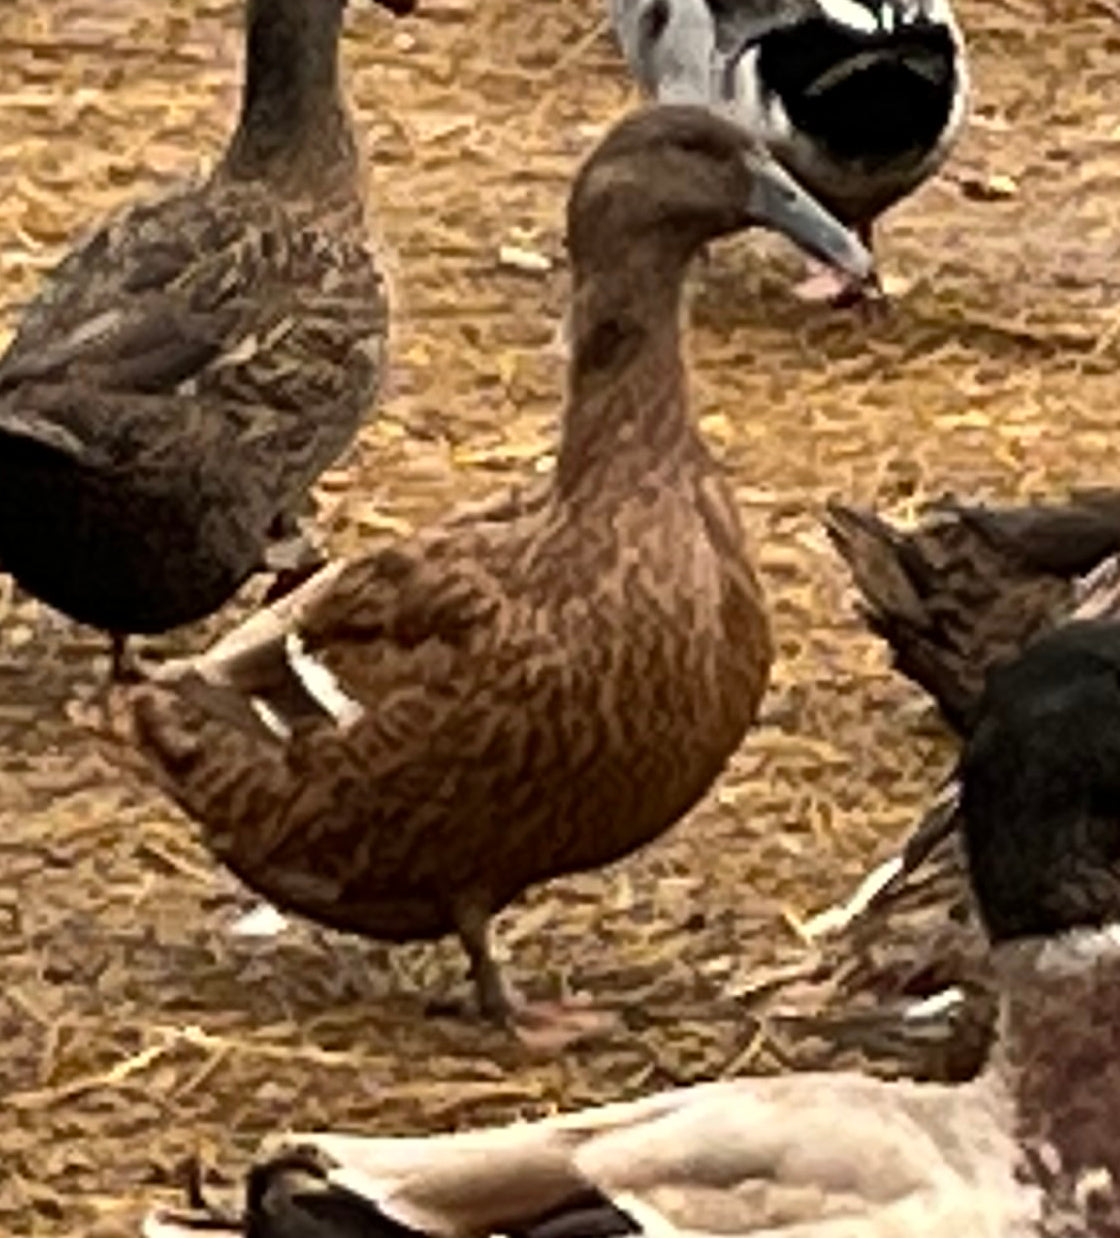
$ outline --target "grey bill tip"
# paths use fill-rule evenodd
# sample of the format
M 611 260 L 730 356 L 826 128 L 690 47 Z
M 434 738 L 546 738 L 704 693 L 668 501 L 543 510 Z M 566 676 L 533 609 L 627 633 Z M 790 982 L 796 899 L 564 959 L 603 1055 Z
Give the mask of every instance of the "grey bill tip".
M 874 258 L 856 235 L 843 225 L 792 178 L 768 152 L 756 147 L 743 155 L 751 172 L 753 184 L 749 204 L 751 215 L 758 222 L 786 235 L 808 253 L 862 283 L 874 279 Z

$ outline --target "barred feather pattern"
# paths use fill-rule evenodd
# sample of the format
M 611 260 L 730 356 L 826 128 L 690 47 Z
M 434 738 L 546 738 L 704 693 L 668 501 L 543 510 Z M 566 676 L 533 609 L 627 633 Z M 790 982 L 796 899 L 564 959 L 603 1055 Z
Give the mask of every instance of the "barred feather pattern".
M 308 205 L 282 201 L 261 184 L 218 181 L 127 212 L 65 261 L 41 299 L 32 307 L 0 369 L 0 559 L 29 589 L 75 617 L 110 630 L 156 631 L 201 617 L 221 604 L 261 562 L 269 526 L 298 507 L 310 483 L 345 449 L 377 395 L 387 328 L 385 291 L 361 227 L 326 227 Z M 64 430 L 77 446 L 61 453 L 38 439 L 36 427 L 41 423 Z
M 852 573 L 867 625 L 890 645 L 896 667 L 933 697 L 948 722 L 962 734 L 968 731 L 989 670 L 1017 656 L 1032 640 L 1055 627 L 1075 603 L 1075 579 L 1120 549 L 1120 494 L 1104 490 L 1071 496 L 1067 503 L 1001 509 L 944 502 L 913 530 L 899 530 L 871 512 L 832 503 L 826 519 L 827 532 Z
M 293 716 L 291 736 L 282 741 L 213 704 L 217 693 L 243 700 L 260 687 L 231 665 L 224 685 L 186 681 L 145 687 L 133 698 L 137 739 L 168 791 L 198 821 L 215 853 L 268 899 L 334 926 L 392 940 L 444 934 L 464 901 L 493 913 L 534 882 L 611 862 L 663 833 L 704 794 L 755 719 L 773 654 L 765 610 L 731 495 L 685 414 L 682 371 L 674 350 L 651 346 L 601 398 L 570 416 L 631 425 L 622 443 L 592 443 L 574 492 L 557 482 L 523 500 L 503 499 L 348 564 L 321 593 L 314 579 L 288 601 L 302 645 L 362 709 L 359 719 L 345 728 L 321 711 Z

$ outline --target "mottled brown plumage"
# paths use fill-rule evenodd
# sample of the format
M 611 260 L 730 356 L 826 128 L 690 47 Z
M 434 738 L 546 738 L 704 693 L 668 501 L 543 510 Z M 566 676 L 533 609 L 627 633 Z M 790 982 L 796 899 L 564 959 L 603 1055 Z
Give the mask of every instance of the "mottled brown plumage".
M 405 1139 L 326 1133 L 277 1135 L 253 1166 L 243 1215 L 215 1218 L 206 1211 L 149 1218 L 147 1238 L 179 1238 L 207 1225 L 266 1238 L 406 1237 L 409 1232 L 442 1238 L 506 1233 L 520 1238 L 717 1235 L 811 1238 L 1118 1238 L 1120 1221 L 1120 625 L 1080 623 L 1047 638 L 992 679 L 961 765 L 961 812 L 970 883 L 991 948 L 992 975 L 1000 1006 L 997 1046 L 982 1076 L 959 1086 L 875 1080 L 853 1071 L 722 1081 L 504 1128 Z
M 752 223 L 776 220 L 803 241 L 865 273 L 868 259 L 856 241 L 802 193 L 738 129 L 697 109 L 651 109 L 617 125 L 576 178 L 569 209 L 573 352 L 556 474 L 537 490 L 474 509 L 347 563 L 333 564 L 163 685 L 140 689 L 133 700 L 137 740 L 172 796 L 201 823 L 212 851 L 266 898 L 337 928 L 395 941 L 458 933 L 470 957 L 483 1010 L 505 1017 L 512 1006 L 487 944 L 489 918 L 534 882 L 615 861 L 665 831 L 705 793 L 755 718 L 772 656 L 766 612 L 729 489 L 687 411 L 678 304 L 687 260 L 704 241 Z M 253 713 L 250 697 L 266 703 L 276 735 Z M 335 687 L 308 687 L 327 668 Z
M 359 156 L 338 81 L 338 47 L 345 0 L 247 0 L 247 66 L 240 123 L 212 176 L 110 221 L 64 260 L 27 312 L 0 368 L 0 562 L 27 590 L 76 619 L 117 634 L 157 632 L 203 617 L 225 602 L 250 573 L 271 563 L 270 543 L 291 535 L 311 483 L 349 442 L 378 391 L 387 321 L 384 287 L 366 238 Z M 380 0 L 392 9 L 411 7 L 402 0 Z
M 897 530 L 872 512 L 831 503 L 826 519 L 826 529 L 852 573 L 867 624 L 890 645 L 897 669 L 932 695 L 949 724 L 960 733 L 967 732 L 988 669 L 1017 655 L 1032 639 L 1053 628 L 1074 602 L 1074 580 L 1120 549 L 1120 491 L 1102 490 L 1076 494 L 1065 504 L 991 508 L 947 502 L 935 506 L 928 519 L 910 531 Z

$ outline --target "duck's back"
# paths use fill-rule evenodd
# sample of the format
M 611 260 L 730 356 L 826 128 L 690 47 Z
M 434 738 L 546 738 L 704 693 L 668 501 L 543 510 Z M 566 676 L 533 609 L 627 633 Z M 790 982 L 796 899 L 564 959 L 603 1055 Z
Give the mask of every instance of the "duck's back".
M 941 165 L 961 126 L 967 105 L 968 83 L 963 44 L 948 4 L 903 5 L 890 0 L 880 5 L 850 4 L 852 15 L 863 14 L 858 25 L 849 26 L 826 15 L 790 22 L 766 35 L 744 59 L 739 77 L 740 111 L 747 126 L 764 135 L 795 174 L 840 219 L 853 224 L 866 223 L 909 192 Z
M 387 318 L 383 285 L 359 229 L 321 227 L 257 183 L 232 184 L 219 179 L 129 211 L 102 229 L 65 260 L 30 311 L 0 368 L 0 562 L 33 592 L 75 617 L 110 630 L 156 631 L 200 617 L 218 606 L 260 563 L 270 524 L 296 507 L 309 484 L 349 442 L 376 394 Z

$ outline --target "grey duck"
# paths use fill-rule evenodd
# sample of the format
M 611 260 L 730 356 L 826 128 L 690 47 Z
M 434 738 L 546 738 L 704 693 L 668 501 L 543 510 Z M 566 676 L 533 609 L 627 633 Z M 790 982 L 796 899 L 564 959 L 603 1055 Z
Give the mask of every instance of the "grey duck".
M 184 1238 L 193 1233 L 313 1238 L 516 1235 L 520 1238 L 566 1238 L 735 1234 L 769 1238 L 1117 1238 L 1120 1222 L 1120 625 L 1088 623 L 1051 635 L 993 678 L 961 764 L 961 806 L 969 880 L 988 940 L 1001 1012 L 996 1049 L 982 1076 L 959 1086 L 874 1079 L 855 1072 L 801 1074 L 715 1082 L 502 1128 L 401 1139 L 330 1133 L 278 1133 L 262 1150 L 250 1174 L 244 1209 L 207 1208 L 153 1213 L 145 1226 L 146 1238 Z
M 310 485 L 350 442 L 378 390 L 387 325 L 385 290 L 367 240 L 357 147 L 339 85 L 338 50 L 345 0 L 247 0 L 246 72 L 239 125 L 212 176 L 112 219 L 62 261 L 27 312 L 0 366 L 0 563 L 27 591 L 73 618 L 113 634 L 114 672 L 122 672 L 125 634 L 161 632 L 213 613 L 255 571 L 271 565 L 274 540 L 290 542 Z M 396 13 L 411 10 L 413 0 L 378 0 Z
M 873 223 L 882 213 L 927 180 L 944 161 L 959 134 L 968 108 L 969 84 L 965 42 L 948 0 L 607 0 L 611 19 L 632 73 L 650 94 L 663 101 L 703 102 L 719 108 L 762 139 L 805 188 L 870 246 Z M 799 290 L 806 298 L 850 293 L 833 278 L 816 276 Z
M 753 224 L 769 224 L 857 276 L 870 270 L 868 253 L 737 127 L 697 107 L 647 109 L 619 123 L 584 164 L 570 194 L 567 241 L 572 265 L 573 352 L 557 465 L 544 486 L 450 518 L 349 562 L 335 562 L 185 666 L 173 666 L 130 694 L 135 740 L 168 793 L 200 823 L 212 852 L 266 899 L 333 927 L 394 942 L 457 933 L 468 955 L 481 1009 L 532 1039 L 564 1033 L 565 1012 L 523 1011 L 504 982 L 489 947 L 489 919 L 534 882 L 608 863 L 651 841 L 676 822 L 707 790 L 756 717 L 772 657 L 767 615 L 728 486 L 688 413 L 678 311 L 687 261 L 704 242 Z

